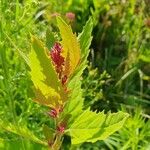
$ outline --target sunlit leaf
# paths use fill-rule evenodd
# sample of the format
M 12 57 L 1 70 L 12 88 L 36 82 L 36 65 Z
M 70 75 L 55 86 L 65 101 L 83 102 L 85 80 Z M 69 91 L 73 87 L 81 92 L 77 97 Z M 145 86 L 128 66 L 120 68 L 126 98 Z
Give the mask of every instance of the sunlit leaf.
M 87 59 L 87 57 L 89 54 L 89 48 L 91 44 L 92 39 L 92 35 L 93 25 L 92 18 L 90 18 L 86 23 L 86 24 L 83 28 L 82 32 L 78 35 L 78 40 L 80 44 L 81 54 L 82 59 Z
M 34 37 L 32 39 L 32 46 L 31 51 L 29 54 L 30 64 L 29 64 L 31 71 L 30 70 L 31 80 L 33 81 L 35 88 L 35 94 L 36 96 L 35 101 L 36 101 L 44 105 L 51 106 L 49 107 L 54 107 L 59 104 L 66 100 L 65 94 L 62 86 L 59 80 L 56 72 L 51 61 L 50 57 L 48 57 L 48 50 L 45 48 L 44 47 L 40 41 Z
M 63 55 L 65 59 L 69 59 L 67 61 L 69 60 L 69 63 L 66 64 L 70 66 L 66 66 L 69 67 L 68 72 L 70 76 L 76 68 L 80 60 L 80 47 L 75 34 L 73 34 L 71 27 L 64 22 L 59 16 L 57 19 L 57 21 L 58 25 L 62 39 L 62 43 L 63 49 L 62 55 Z
M 140 54 L 139 57 L 139 59 L 147 63 L 150 63 L 150 53 L 146 55 L 144 55 Z
M 89 53 L 89 47 L 91 43 L 92 38 L 91 37 L 93 26 L 92 19 L 89 19 L 84 27 L 82 32 L 80 33 L 78 37 L 78 41 L 80 42 L 81 54 L 81 58 L 82 56 L 81 62 L 74 73 L 74 74 L 70 80 L 70 82 L 68 84 L 68 88 L 71 90 L 69 99 L 66 106 L 66 112 L 72 114 L 72 118 L 69 120 L 74 120 L 82 111 L 83 105 L 83 101 L 84 99 L 82 97 L 81 80 L 81 76 L 83 72 L 87 65 L 87 57 Z
M 87 111 L 83 111 L 81 115 L 77 117 L 75 121 L 71 124 L 69 128 L 66 132 L 68 131 L 72 138 L 72 144 L 79 144 L 85 142 L 95 142 L 98 140 L 103 140 L 107 138 L 107 137 L 121 128 L 125 122 L 128 117 L 128 114 L 123 112 L 104 114 L 104 112 L 97 113 L 86 110 Z

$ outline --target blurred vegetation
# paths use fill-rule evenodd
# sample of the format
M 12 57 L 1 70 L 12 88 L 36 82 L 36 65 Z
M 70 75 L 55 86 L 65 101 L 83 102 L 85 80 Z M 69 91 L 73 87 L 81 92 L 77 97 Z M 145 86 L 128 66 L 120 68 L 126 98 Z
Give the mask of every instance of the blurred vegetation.
M 85 103 L 85 108 L 89 107 L 94 111 L 100 111 L 105 110 L 106 112 L 110 110 L 114 112 L 121 109 L 129 112 L 131 116 L 126 125 L 118 132 L 104 141 L 100 141 L 93 144 L 88 143 L 72 148 L 75 149 L 98 150 L 98 149 L 111 150 L 119 149 L 126 150 L 146 150 L 150 149 L 150 108 L 150 21 L 150 0 L 87 0 L 32 0 L 1 0 L 0 3 L 0 103 L 0 149 L 4 150 L 47 149 L 43 146 L 35 143 L 14 134 L 10 133 L 7 127 L 9 123 L 13 124 L 17 129 L 26 127 L 25 131 L 30 130 L 39 138 L 44 138 L 42 132 L 42 123 L 53 124 L 44 112 L 48 109 L 32 102 L 32 84 L 28 72 L 28 68 L 18 54 L 26 53 L 27 54 L 30 48 L 30 34 L 36 35 L 44 41 L 47 27 L 51 30 L 56 31 L 56 25 L 55 16 L 60 15 L 69 22 L 76 32 L 80 32 L 83 26 L 90 16 L 92 16 L 94 23 L 93 38 L 89 60 L 89 65 L 84 73 L 82 86 L 84 91 Z M 66 137 L 64 141 L 64 150 L 68 149 L 70 140 Z M 70 11 L 74 15 L 67 15 Z M 39 141 L 35 140 L 35 142 L 40 143 Z

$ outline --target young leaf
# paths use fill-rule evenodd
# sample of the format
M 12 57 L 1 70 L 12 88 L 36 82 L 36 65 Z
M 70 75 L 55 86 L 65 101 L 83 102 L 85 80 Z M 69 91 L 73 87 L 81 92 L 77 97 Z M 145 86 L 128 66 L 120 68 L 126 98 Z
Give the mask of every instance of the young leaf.
M 31 71 L 30 70 L 31 80 L 33 81 L 35 88 L 35 93 L 36 97 L 35 101 L 47 106 L 54 107 L 66 100 L 66 96 L 64 92 L 64 90 L 59 80 L 56 72 L 51 61 L 51 59 L 52 58 L 48 57 L 47 51 L 49 51 L 45 48 L 44 47 L 40 41 L 34 37 L 32 37 L 32 46 L 31 51 L 29 54 L 30 63 L 29 64 Z
M 63 50 L 62 54 L 64 58 L 69 60 L 69 63 L 67 63 L 69 66 L 69 76 L 73 73 L 77 66 L 80 60 L 80 47 L 75 34 L 73 34 L 71 27 L 64 22 L 59 16 L 57 19 L 57 21 L 58 25 L 62 39 L 62 42 Z
M 128 114 L 126 113 L 121 112 L 109 114 L 104 114 L 103 112 L 99 113 L 92 112 L 88 110 L 84 111 L 83 112 L 70 126 L 70 128 L 66 131 L 68 131 L 72 138 L 72 144 L 79 144 L 85 142 L 95 142 L 98 140 L 103 140 L 107 138 L 110 135 L 121 128 L 125 122 L 125 121 L 128 117 Z
M 84 27 L 82 32 L 80 33 L 78 37 L 78 41 L 80 42 L 81 51 L 81 55 L 82 59 L 80 64 L 74 73 L 74 74 L 70 80 L 70 82 L 68 84 L 68 88 L 71 89 L 70 96 L 65 109 L 68 113 L 72 114 L 72 118 L 69 120 L 74 120 L 77 116 L 78 115 L 82 112 L 83 102 L 84 99 L 82 97 L 81 80 L 81 76 L 83 72 L 87 65 L 87 57 L 89 53 L 89 47 L 91 43 L 92 37 L 91 37 L 93 26 L 92 19 L 89 19 Z

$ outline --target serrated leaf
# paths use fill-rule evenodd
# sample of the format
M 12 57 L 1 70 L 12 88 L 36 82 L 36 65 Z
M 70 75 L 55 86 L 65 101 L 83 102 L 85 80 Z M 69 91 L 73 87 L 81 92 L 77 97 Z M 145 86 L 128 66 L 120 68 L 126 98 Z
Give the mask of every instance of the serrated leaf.
M 83 112 L 80 116 L 79 115 L 76 119 L 70 126 L 68 130 L 67 130 L 72 138 L 72 144 L 79 144 L 85 142 L 95 142 L 98 140 L 103 140 L 105 139 L 113 133 L 120 129 L 123 125 L 128 117 L 128 114 L 123 112 L 104 114 L 103 112 L 99 113 L 92 112 L 88 110 L 84 111 Z
M 82 97 L 81 80 L 81 76 L 83 72 L 87 65 L 87 57 L 89 53 L 89 47 L 91 43 L 92 37 L 91 35 L 92 33 L 93 26 L 92 19 L 89 19 L 84 27 L 82 32 L 80 33 L 78 37 L 78 41 L 80 42 L 81 52 L 81 56 L 82 58 L 80 64 L 77 69 L 74 73 L 74 74 L 70 80 L 70 82 L 68 84 L 68 88 L 71 89 L 70 96 L 68 102 L 66 106 L 66 112 L 70 113 L 72 116 L 73 117 L 69 120 L 74 120 L 77 116 L 78 115 L 82 112 L 83 102 L 84 99 Z
M 64 90 L 59 80 L 56 72 L 50 58 L 47 53 L 48 51 L 39 40 L 34 37 L 32 37 L 32 46 L 31 50 L 29 54 L 30 63 L 29 64 L 31 71 L 30 70 L 31 80 L 32 80 L 35 87 L 35 93 L 36 97 L 35 101 L 47 106 L 54 107 L 66 100 L 66 96 L 64 92 Z
M 62 39 L 62 44 L 63 48 L 62 55 L 65 59 L 66 61 L 67 57 L 69 59 L 69 63 L 66 63 L 70 65 L 66 67 L 69 67 L 68 73 L 69 72 L 68 76 L 69 76 L 73 73 L 77 66 L 80 60 L 80 47 L 75 34 L 73 34 L 71 27 L 64 22 L 59 16 L 57 19 L 57 21 L 58 25 Z
M 71 89 L 70 95 L 68 99 L 67 103 L 65 107 L 65 111 L 64 109 L 65 112 L 70 114 L 72 115 L 70 119 L 70 121 L 74 120 L 82 111 L 83 106 L 83 102 L 84 98 L 83 100 L 82 96 L 81 81 L 79 80 L 80 78 L 80 71 L 79 74 L 78 74 L 75 76 L 74 77 L 69 83 L 68 85 L 69 89 Z
M 10 123 L 6 123 L 1 120 L 0 121 L 0 128 L 1 130 L 5 130 L 21 136 L 28 139 L 29 140 L 31 140 L 37 143 L 47 146 L 47 143 L 46 142 L 41 140 L 32 133 L 27 127 L 23 126 L 19 126 L 19 127 L 14 125 Z
M 83 28 L 82 32 L 78 35 L 78 40 L 80 44 L 81 54 L 82 59 L 87 59 L 87 57 L 89 54 L 89 48 L 91 44 L 92 39 L 92 35 L 93 25 L 92 18 L 88 18 L 90 19 L 86 22 L 86 24 Z

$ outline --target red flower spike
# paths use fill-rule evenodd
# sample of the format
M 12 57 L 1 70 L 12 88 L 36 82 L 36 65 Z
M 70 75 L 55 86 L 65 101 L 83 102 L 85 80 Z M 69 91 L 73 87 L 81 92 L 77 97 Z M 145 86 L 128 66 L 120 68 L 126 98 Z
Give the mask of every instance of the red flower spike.
M 57 118 L 58 114 L 58 113 L 56 109 L 53 109 L 48 113 L 50 117 L 55 118 Z
M 52 48 L 50 54 L 52 60 L 54 65 L 55 65 L 56 72 L 58 73 L 59 78 L 61 81 L 62 85 L 66 85 L 64 84 L 66 83 L 68 78 L 67 75 L 64 75 L 64 71 L 65 63 L 64 57 L 61 55 L 62 49 L 62 47 L 60 43 L 56 42 Z
M 53 47 L 52 50 L 53 51 L 58 51 L 56 52 L 61 53 L 62 49 L 62 47 L 60 43 L 56 42 Z
M 59 77 L 60 80 L 62 77 L 63 68 L 64 64 L 64 58 L 65 57 L 61 56 L 62 46 L 61 47 L 60 43 L 56 42 L 51 50 L 50 55 L 55 66 L 56 72 L 58 73 Z
M 56 67 L 56 69 L 58 72 L 58 74 L 61 70 L 62 72 L 62 65 L 64 65 L 64 59 L 61 55 L 62 48 L 60 44 L 61 43 L 56 42 L 53 47 L 50 53 L 52 59 Z

